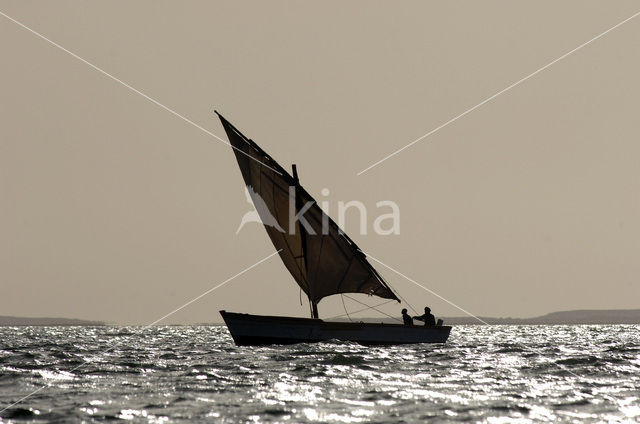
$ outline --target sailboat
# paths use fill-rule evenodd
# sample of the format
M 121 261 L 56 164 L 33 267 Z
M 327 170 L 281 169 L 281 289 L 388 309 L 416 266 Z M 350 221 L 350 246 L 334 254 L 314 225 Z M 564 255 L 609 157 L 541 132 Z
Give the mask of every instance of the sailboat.
M 311 318 L 257 315 L 220 311 L 234 342 L 238 345 L 259 345 L 305 343 L 333 340 L 350 341 L 368 345 L 386 345 L 416 343 L 445 343 L 452 327 L 440 325 L 423 325 L 409 326 L 400 324 L 326 321 L 319 318 L 318 305 L 324 297 L 348 293 L 360 293 L 401 302 L 399 298 L 358 247 L 318 205 L 316 201 L 300 184 L 296 166 L 292 166 L 292 175 L 252 140 L 248 138 L 216 111 L 222 123 L 235 154 L 242 176 L 261 220 L 283 263 L 309 301 Z

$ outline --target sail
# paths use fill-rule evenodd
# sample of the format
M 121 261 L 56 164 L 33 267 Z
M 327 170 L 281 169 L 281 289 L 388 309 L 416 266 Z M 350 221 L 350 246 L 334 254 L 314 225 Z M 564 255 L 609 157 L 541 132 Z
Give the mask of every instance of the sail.
M 362 293 L 400 301 L 388 285 L 368 261 L 356 245 L 318 205 L 314 198 L 306 192 L 300 183 L 254 142 L 246 137 L 223 117 L 218 114 L 232 146 L 245 183 L 264 226 L 287 269 L 312 302 L 317 303 L 324 297 L 341 293 Z

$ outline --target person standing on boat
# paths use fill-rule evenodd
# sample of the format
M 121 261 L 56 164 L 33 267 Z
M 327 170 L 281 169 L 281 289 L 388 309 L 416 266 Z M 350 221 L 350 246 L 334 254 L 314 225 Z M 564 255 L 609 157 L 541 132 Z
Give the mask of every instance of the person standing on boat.
M 423 315 L 419 316 L 414 316 L 413 318 L 420 321 L 423 321 L 425 326 L 435 326 L 436 324 L 435 318 L 433 314 L 431 314 L 431 310 L 428 306 L 424 308 L 425 313 Z
M 405 309 L 402 309 L 402 314 L 404 325 L 410 326 L 413 325 L 413 321 L 412 317 L 408 315 L 406 307 Z

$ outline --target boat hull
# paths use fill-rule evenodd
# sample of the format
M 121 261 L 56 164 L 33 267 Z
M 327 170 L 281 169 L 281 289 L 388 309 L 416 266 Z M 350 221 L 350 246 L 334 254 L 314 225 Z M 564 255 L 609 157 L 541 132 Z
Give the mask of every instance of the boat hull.
M 422 325 L 408 326 L 397 324 L 350 322 L 329 322 L 318 319 L 272 316 L 264 316 L 229 312 L 222 310 L 220 312 L 235 343 L 240 346 L 282 344 L 308 343 L 332 340 L 351 341 L 366 345 L 389 345 L 423 343 L 445 343 L 449 336 L 451 330 L 451 326 L 426 326 Z

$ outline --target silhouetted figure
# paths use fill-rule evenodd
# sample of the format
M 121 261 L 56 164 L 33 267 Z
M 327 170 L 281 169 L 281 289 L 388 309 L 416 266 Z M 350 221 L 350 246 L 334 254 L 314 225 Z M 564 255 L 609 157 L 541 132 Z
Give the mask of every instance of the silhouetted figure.
M 402 309 L 402 316 L 404 324 L 409 326 L 413 325 L 413 319 L 408 315 L 406 307 L 405 309 Z
M 424 309 L 425 313 L 423 315 L 419 316 L 414 316 L 413 318 L 420 321 L 423 321 L 425 326 L 434 326 L 436 325 L 436 321 L 434 316 L 435 315 L 431 314 L 431 311 L 429 307 L 425 307 Z

